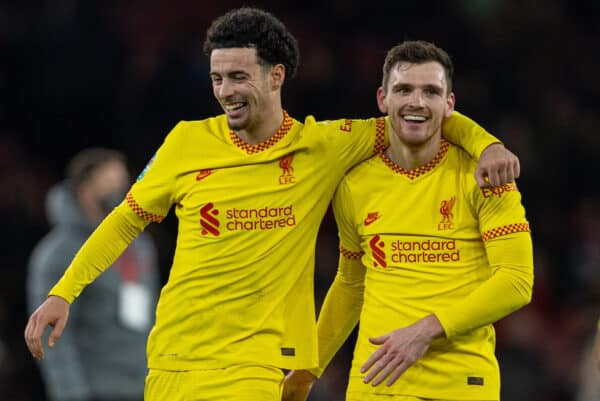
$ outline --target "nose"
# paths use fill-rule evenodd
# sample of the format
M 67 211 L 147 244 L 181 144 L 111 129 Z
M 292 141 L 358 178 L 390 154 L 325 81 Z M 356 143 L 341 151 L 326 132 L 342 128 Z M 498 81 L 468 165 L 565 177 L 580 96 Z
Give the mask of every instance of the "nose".
M 217 92 L 219 98 L 224 99 L 232 95 L 233 93 L 233 86 L 230 81 L 230 80 L 226 79 L 223 79 L 220 83 L 218 87 L 216 88 Z
M 421 90 L 414 90 L 411 94 L 410 100 L 410 104 L 415 106 L 422 107 L 425 105 L 423 93 Z

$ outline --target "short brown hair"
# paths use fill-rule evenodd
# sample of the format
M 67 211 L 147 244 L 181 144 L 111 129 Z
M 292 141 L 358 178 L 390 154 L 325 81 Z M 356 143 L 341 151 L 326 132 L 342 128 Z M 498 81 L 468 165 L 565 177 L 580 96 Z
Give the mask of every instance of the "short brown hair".
M 384 61 L 383 72 L 383 79 L 382 84 L 385 91 L 388 83 L 391 70 L 399 63 L 405 62 L 415 64 L 421 64 L 429 62 L 437 62 L 441 64 L 445 71 L 448 93 L 452 91 L 453 64 L 451 59 L 447 52 L 432 43 L 424 41 L 405 41 L 395 46 L 389 50 Z
M 96 169 L 107 162 L 114 161 L 119 161 L 126 164 L 126 158 L 123 153 L 116 150 L 104 148 L 86 148 L 75 155 L 68 164 L 66 170 L 66 175 L 72 190 L 77 190 L 80 185 L 88 181 Z

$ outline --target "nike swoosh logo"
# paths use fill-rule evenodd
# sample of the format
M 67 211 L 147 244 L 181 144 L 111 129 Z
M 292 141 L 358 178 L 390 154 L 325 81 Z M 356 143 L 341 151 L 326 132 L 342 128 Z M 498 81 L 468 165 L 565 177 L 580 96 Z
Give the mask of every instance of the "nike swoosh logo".
M 207 177 L 212 174 L 212 170 L 208 169 L 206 170 L 200 170 L 200 171 L 196 177 L 196 181 L 199 181 Z
M 372 215 L 366 217 L 364 221 L 364 225 L 367 226 L 371 224 L 377 220 L 380 216 L 378 215 L 370 216 Z

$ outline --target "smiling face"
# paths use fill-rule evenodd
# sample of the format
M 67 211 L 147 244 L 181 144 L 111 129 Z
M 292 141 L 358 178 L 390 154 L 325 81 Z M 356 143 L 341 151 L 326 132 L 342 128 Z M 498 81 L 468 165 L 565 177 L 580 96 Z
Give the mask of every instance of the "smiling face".
M 283 82 L 285 69 L 282 65 L 268 66 L 260 64 L 255 48 L 224 48 L 213 50 L 210 56 L 210 75 L 213 87 L 214 96 L 218 100 L 226 115 L 229 127 L 235 131 L 244 131 L 251 132 L 259 130 L 274 116 L 280 116 L 281 101 L 280 96 L 280 89 Z
M 451 114 L 454 108 L 454 93 L 448 93 L 448 85 L 444 68 L 439 62 L 428 62 L 417 64 L 404 62 L 400 62 L 391 69 L 385 86 L 378 89 L 377 98 L 380 111 L 389 115 L 390 124 L 393 132 L 402 143 L 412 148 L 425 145 L 433 138 L 441 135 L 441 128 L 443 119 Z

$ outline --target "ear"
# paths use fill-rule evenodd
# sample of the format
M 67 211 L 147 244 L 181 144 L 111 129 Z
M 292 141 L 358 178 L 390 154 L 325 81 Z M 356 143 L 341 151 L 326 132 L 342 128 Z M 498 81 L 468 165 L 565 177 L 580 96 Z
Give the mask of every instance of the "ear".
M 454 110 L 455 104 L 455 96 L 453 92 L 452 92 L 448 95 L 447 100 L 447 106 L 446 110 L 445 117 L 450 117 L 450 116 Z
M 285 66 L 282 64 L 275 64 L 271 69 L 270 76 L 271 74 L 272 87 L 274 90 L 279 89 L 283 86 L 285 79 Z
M 386 96 L 384 88 L 381 85 L 377 90 L 377 94 L 376 94 L 378 106 L 378 107 L 382 114 L 387 114 L 388 110 L 385 101 Z

